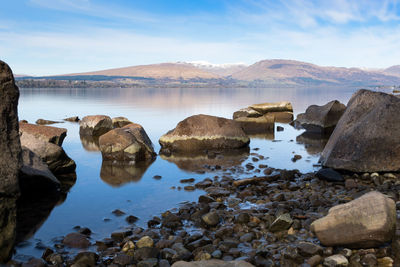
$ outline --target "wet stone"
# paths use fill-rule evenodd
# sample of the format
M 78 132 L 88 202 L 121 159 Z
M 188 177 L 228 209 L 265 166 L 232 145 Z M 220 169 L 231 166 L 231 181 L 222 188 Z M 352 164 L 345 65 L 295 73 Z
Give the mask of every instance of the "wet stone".
M 187 179 L 182 179 L 181 178 L 180 183 L 192 183 L 196 180 L 193 178 L 189 178 Z

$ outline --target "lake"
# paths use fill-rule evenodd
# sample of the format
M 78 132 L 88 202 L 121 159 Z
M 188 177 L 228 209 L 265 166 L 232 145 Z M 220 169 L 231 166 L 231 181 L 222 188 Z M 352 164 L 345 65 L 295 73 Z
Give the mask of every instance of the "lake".
M 189 192 L 170 188 L 182 186 L 179 181 L 184 178 L 194 178 L 199 181 L 207 177 L 212 177 L 223 174 L 223 170 L 212 170 L 201 172 L 189 166 L 199 164 L 198 159 L 181 164 L 158 157 L 150 166 L 143 166 L 131 170 L 128 175 L 110 175 L 110 171 L 103 167 L 101 153 L 95 150 L 92 144 L 82 141 L 79 136 L 79 123 L 64 122 L 53 126 L 67 128 L 68 133 L 63 145 L 66 152 L 77 164 L 77 179 L 66 197 L 44 211 L 16 248 L 15 259 L 24 260 L 31 256 L 41 257 L 45 246 L 52 246 L 54 239 L 72 232 L 75 226 L 88 227 L 93 231 L 92 240 L 97 240 L 107 236 L 116 229 L 128 226 L 124 216 L 114 216 L 112 210 L 119 209 L 130 215 L 139 216 L 138 226 L 145 226 L 148 220 L 166 210 L 171 209 L 186 201 L 195 201 L 204 192 L 200 190 Z M 284 101 L 292 102 L 295 115 L 304 111 L 311 104 L 321 105 L 336 99 L 346 104 L 356 88 L 253 88 L 202 89 L 198 88 L 140 89 L 116 89 L 22 89 L 19 104 L 19 118 L 33 123 L 40 118 L 59 121 L 67 117 L 102 114 L 112 117 L 123 116 L 143 126 L 152 141 L 157 153 L 160 148 L 158 141 L 161 135 L 174 128 L 178 122 L 189 116 L 196 114 L 206 114 L 231 118 L 234 111 L 256 103 Z M 251 153 L 256 149 L 265 158 L 255 164 L 266 164 L 271 167 L 285 169 L 297 169 L 304 173 L 317 170 L 321 143 L 317 141 L 304 144 L 304 139 L 297 137 L 303 133 L 287 124 L 276 123 L 275 127 L 283 126 L 285 131 L 276 131 L 272 134 L 252 138 L 250 145 Z M 230 163 L 244 165 L 252 161 L 251 156 L 246 155 Z M 291 160 L 294 154 L 302 155 L 302 159 L 295 162 Z M 246 172 L 238 173 L 237 178 L 246 177 Z M 154 179 L 154 175 L 161 175 L 162 179 Z M 31 218 L 18 218 L 23 221 Z

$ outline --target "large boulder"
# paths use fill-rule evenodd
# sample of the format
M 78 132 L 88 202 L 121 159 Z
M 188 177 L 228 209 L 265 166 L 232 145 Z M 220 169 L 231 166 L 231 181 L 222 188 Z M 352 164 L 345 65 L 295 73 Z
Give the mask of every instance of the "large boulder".
M 326 246 L 341 246 L 357 248 L 362 248 L 375 247 L 391 240 L 394 235 L 396 228 L 396 209 L 395 202 L 386 196 L 376 191 L 373 191 L 345 204 L 338 205 L 331 208 L 326 216 L 315 221 L 311 225 L 311 229 L 316 235 L 322 244 Z
M 80 122 L 80 135 L 95 136 L 99 137 L 100 136 L 104 134 L 113 129 L 112 119 L 108 116 L 102 115 L 92 115 L 90 116 L 85 116 Z
M 19 131 L 22 133 L 26 133 L 34 135 L 35 137 L 47 142 L 53 143 L 57 145 L 61 146 L 67 134 L 67 129 L 48 126 L 38 125 L 27 123 L 20 123 L 19 126 Z
M 134 123 L 132 122 L 128 119 L 124 117 L 115 117 L 113 118 L 112 119 L 112 123 L 114 128 L 121 128 L 125 126 Z
M 388 94 L 366 90 L 358 90 L 352 97 L 348 103 L 345 113 L 343 114 L 324 149 L 321 155 L 321 161 L 323 166 L 357 172 L 367 172 L 400 171 L 400 116 L 396 115 L 400 113 L 400 98 Z
M 308 131 L 313 132 L 324 132 L 328 133 L 332 132 L 345 110 L 346 106 L 338 101 L 334 100 L 322 106 L 312 105 L 307 108 L 305 113 L 302 113 L 297 116 L 296 123 Z
M 21 138 L 20 136 L 21 145 L 27 148 L 39 156 L 48 166 L 54 175 L 68 173 L 75 171 L 76 165 L 74 161 L 68 157 L 64 150 L 59 146 L 49 142 L 47 142 L 35 137 L 36 136 L 26 133 L 22 133 Z
M 178 152 L 182 152 L 199 151 L 213 149 L 236 149 L 248 146 L 250 140 L 238 123 L 233 120 L 201 114 L 189 117 L 178 123 L 175 129 L 162 136 L 159 141 L 163 151 Z
M 210 260 L 206 260 L 196 261 L 191 262 L 181 261 L 176 262 L 171 266 L 174 267 L 253 267 L 255 266 L 245 261 L 226 261 L 214 259 Z
M 19 137 L 18 112 L 17 110 L 19 95 L 19 90 L 15 83 L 12 71 L 7 64 L 0 60 L 0 130 L 0 152 L 1 150 L 0 159 L 0 195 L 14 196 L 19 193 L 18 178 L 18 173 L 22 164 L 21 157 L 21 147 Z
M 293 121 L 293 110 L 292 106 L 290 102 L 285 101 L 283 102 L 269 103 L 255 104 L 250 106 L 246 108 L 241 109 L 233 113 L 233 119 L 238 120 L 238 119 L 249 118 L 253 119 L 256 118 L 261 117 L 264 115 L 268 115 L 268 117 L 272 118 L 274 122 L 288 123 Z
M 142 126 L 138 124 L 130 123 L 132 124 L 127 125 L 122 128 L 116 128 L 99 137 L 99 147 L 102 153 L 103 160 L 108 161 L 128 162 L 135 163 L 141 161 L 150 161 L 154 159 L 156 155 L 153 148 L 152 143 Z
M 235 119 L 236 122 L 239 123 L 242 128 L 247 135 L 260 134 L 271 132 L 275 131 L 274 130 L 275 121 L 274 117 L 268 114 L 258 117 L 240 117 Z
M 281 102 L 271 103 L 254 104 L 250 106 L 250 108 L 264 114 L 271 112 L 293 112 L 293 108 L 290 102 L 284 101 Z

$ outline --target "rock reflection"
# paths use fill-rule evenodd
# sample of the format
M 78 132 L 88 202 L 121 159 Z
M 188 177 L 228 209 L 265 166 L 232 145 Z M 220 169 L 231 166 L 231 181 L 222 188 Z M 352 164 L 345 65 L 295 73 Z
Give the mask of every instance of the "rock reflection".
M 16 199 L 12 198 L 0 197 L 0 264 L 6 262 L 10 259 L 16 239 L 16 215 L 17 217 Z
M 260 134 L 253 134 L 247 135 L 252 139 L 259 139 L 270 140 L 274 140 L 275 138 L 275 132 L 273 131 L 269 131 L 271 132 L 268 132 Z
M 119 187 L 127 183 L 132 182 L 136 182 L 140 181 L 142 177 L 149 167 L 154 161 L 146 161 L 138 162 L 135 164 L 129 164 L 115 163 L 107 161 L 103 161 L 100 174 L 101 179 L 106 183 L 114 187 Z
M 249 148 L 235 150 L 213 151 L 209 151 L 206 153 L 200 153 L 200 152 L 188 154 L 184 153 L 174 153 L 170 155 L 160 154 L 161 158 L 175 164 L 179 168 L 186 171 L 193 172 L 208 172 L 241 165 L 249 156 Z
M 86 151 L 93 152 L 100 151 L 99 146 L 99 142 L 98 137 L 94 137 L 85 135 L 80 135 L 80 139 L 82 144 L 82 146 Z
M 329 135 L 310 132 L 307 131 L 296 137 L 296 142 L 300 144 L 304 144 L 305 147 L 308 153 L 312 155 L 318 154 L 322 152 L 329 139 Z

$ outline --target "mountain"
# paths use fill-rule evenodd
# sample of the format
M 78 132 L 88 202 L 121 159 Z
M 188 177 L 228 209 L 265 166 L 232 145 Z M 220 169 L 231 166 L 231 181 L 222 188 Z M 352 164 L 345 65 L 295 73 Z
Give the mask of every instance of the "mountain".
M 228 76 L 233 74 L 246 68 L 249 65 L 247 65 L 243 63 L 233 63 L 219 64 L 215 64 L 205 61 L 193 61 L 191 62 L 183 62 L 180 64 L 187 64 L 206 71 L 212 73 L 222 76 Z
M 309 63 L 291 60 L 286 60 L 275 59 L 271 60 L 263 60 L 251 65 L 246 68 L 232 74 L 230 77 L 234 79 L 251 82 L 252 81 L 258 81 L 270 84 L 321 84 L 344 85 L 374 85 L 400 83 L 400 77 L 398 77 L 378 71 L 368 71 L 356 68 L 332 67 L 325 67 L 316 65 Z
M 400 65 L 394 65 L 396 66 L 392 66 L 383 70 L 384 73 L 392 75 L 400 76 Z
M 116 76 L 135 77 L 139 77 L 159 79 L 165 79 L 165 78 L 178 80 L 181 79 L 187 80 L 188 79 L 215 79 L 222 78 L 220 75 L 206 71 L 189 64 L 173 63 L 163 63 L 157 64 L 143 65 L 112 69 L 81 73 L 69 74 L 64 76 L 78 76 L 82 75 L 87 76 L 99 75 L 106 76 Z

